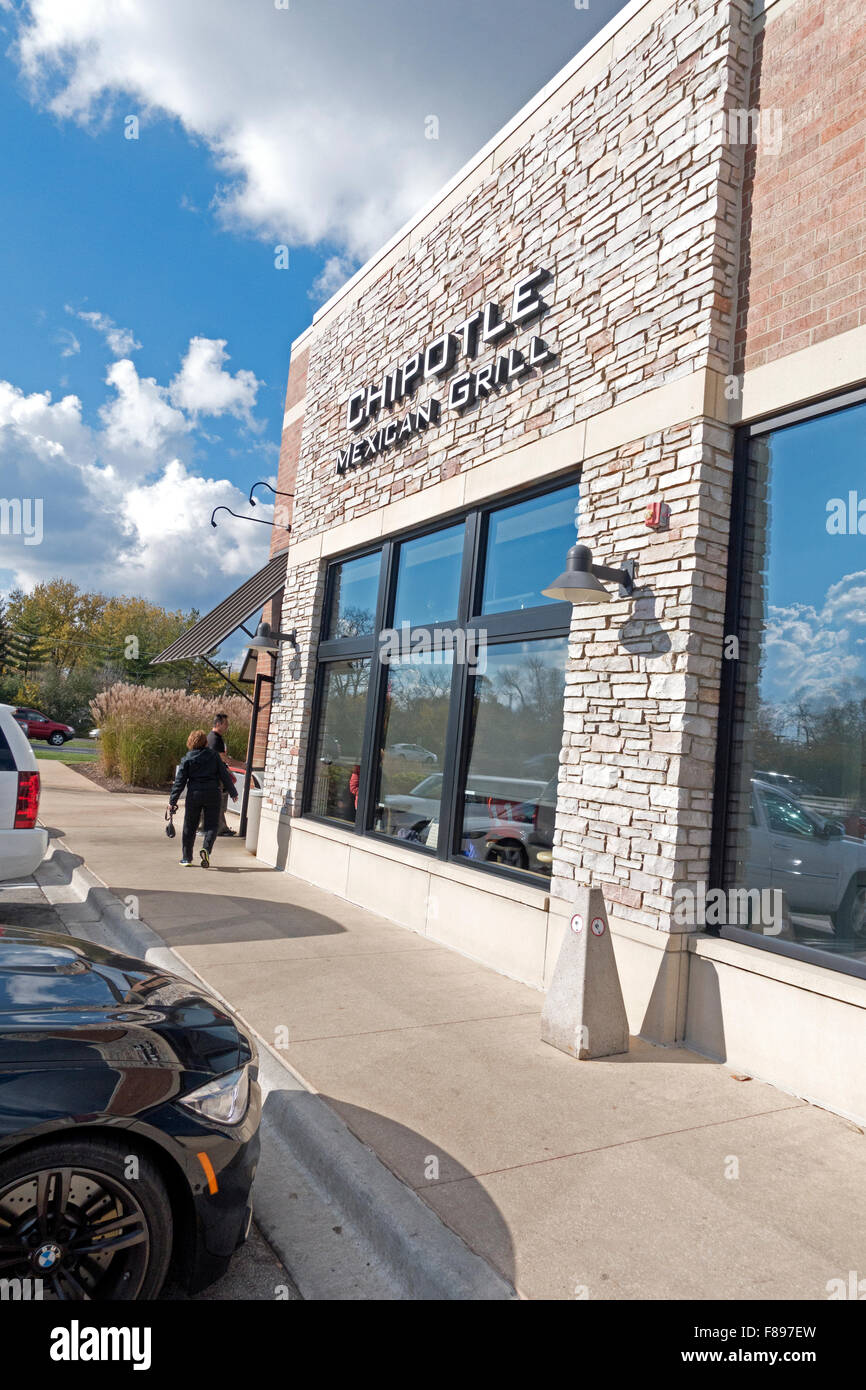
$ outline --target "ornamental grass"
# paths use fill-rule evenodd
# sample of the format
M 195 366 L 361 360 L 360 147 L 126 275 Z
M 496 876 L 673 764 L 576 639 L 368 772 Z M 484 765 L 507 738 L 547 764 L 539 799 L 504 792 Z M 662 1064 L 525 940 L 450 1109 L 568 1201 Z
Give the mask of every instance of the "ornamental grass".
M 94 697 L 89 706 L 95 724 L 100 729 L 102 770 L 107 776 L 118 777 L 128 785 L 158 787 L 171 781 L 177 764 L 185 753 L 188 734 L 195 729 L 210 730 L 215 714 L 223 711 L 229 718 L 226 747 L 229 756 L 245 759 L 250 721 L 251 706 L 239 696 L 208 697 L 188 694 L 176 689 L 162 689 L 118 683 Z

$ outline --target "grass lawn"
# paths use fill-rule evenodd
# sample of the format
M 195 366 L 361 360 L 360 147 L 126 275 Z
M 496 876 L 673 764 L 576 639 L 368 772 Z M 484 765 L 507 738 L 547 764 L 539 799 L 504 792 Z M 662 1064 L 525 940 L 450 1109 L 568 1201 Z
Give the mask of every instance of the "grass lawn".
M 30 742 L 37 759 L 57 760 L 71 764 L 81 762 L 98 760 L 100 753 L 99 741 L 85 738 L 75 738 L 70 740 L 61 747 L 53 748 L 41 741 L 37 742 Z

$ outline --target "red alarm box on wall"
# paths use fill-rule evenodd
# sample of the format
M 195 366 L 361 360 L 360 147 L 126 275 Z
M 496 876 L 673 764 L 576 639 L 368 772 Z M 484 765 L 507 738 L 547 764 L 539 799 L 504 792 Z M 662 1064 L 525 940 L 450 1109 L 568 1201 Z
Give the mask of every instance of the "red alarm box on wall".
M 647 504 L 645 516 L 646 525 L 652 529 L 661 529 L 666 527 L 669 521 L 671 509 L 669 505 L 661 500 Z

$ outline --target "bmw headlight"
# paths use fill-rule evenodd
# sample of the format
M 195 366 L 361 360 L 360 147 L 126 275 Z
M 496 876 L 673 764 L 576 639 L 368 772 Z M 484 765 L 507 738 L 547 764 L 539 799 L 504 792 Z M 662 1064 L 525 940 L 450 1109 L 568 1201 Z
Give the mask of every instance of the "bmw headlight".
M 201 1117 L 225 1125 L 235 1125 L 241 1123 L 246 1114 L 249 1100 L 249 1067 L 245 1066 L 212 1081 L 180 1098 L 179 1103 Z

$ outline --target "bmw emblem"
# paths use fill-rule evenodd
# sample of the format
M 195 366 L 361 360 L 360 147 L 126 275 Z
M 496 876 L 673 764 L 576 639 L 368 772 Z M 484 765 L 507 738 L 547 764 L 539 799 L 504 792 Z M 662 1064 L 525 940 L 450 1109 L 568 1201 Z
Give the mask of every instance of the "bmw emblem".
M 51 1270 L 60 1259 L 62 1253 L 59 1246 L 53 1243 L 46 1243 L 37 1250 L 36 1255 L 36 1262 L 39 1268 L 45 1270 Z

